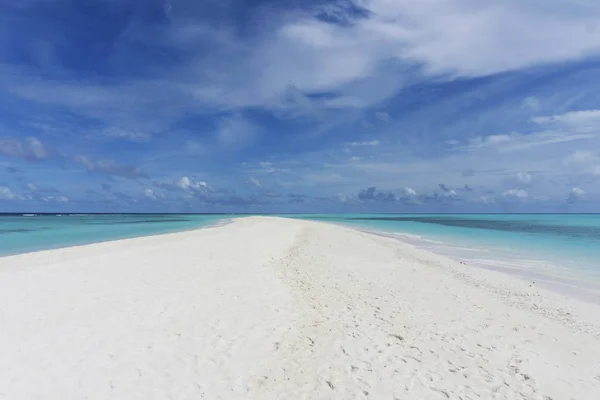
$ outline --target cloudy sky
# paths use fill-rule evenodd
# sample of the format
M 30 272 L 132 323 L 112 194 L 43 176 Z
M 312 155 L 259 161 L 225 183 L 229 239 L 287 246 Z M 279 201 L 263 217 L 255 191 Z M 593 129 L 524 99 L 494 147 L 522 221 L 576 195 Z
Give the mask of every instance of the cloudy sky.
M 351 0 L 331 1 L 295 0 L 0 0 L 0 211 L 191 212 L 600 212 L 600 3 L 596 0 Z

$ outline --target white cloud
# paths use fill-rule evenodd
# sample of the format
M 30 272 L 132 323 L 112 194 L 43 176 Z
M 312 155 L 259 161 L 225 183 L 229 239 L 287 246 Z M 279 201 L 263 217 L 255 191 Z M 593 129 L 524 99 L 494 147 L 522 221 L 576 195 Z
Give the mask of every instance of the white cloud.
M 519 172 L 516 174 L 516 178 L 520 183 L 527 184 L 531 183 L 533 179 L 532 175 L 526 172 Z
M 195 18 L 191 9 L 189 13 L 170 13 L 168 29 L 162 35 L 160 44 L 176 52 L 189 55 L 177 69 L 163 68 L 148 80 L 137 79 L 121 84 L 101 87 L 83 82 L 48 82 L 6 73 L 3 85 L 18 96 L 39 102 L 64 105 L 90 117 L 109 121 L 129 132 L 145 128 L 156 130 L 187 112 L 195 110 L 233 110 L 255 106 L 278 109 L 297 108 L 310 109 L 315 103 L 325 107 L 363 107 L 375 104 L 395 94 L 400 87 L 417 79 L 419 74 L 445 74 L 468 77 L 493 74 L 543 64 L 580 59 L 599 52 L 600 44 L 592 29 L 600 23 L 600 11 L 593 1 L 567 3 L 556 0 L 523 2 L 509 1 L 498 3 L 467 0 L 358 0 L 357 4 L 365 8 L 367 17 L 355 19 L 345 6 L 347 2 L 315 8 L 313 13 L 270 9 L 257 24 L 261 29 L 250 38 L 240 36 L 234 27 Z M 133 23 L 114 46 L 123 49 L 140 45 L 140 40 L 157 41 L 156 35 L 146 35 Z M 348 24 L 332 24 L 316 17 L 324 13 Z M 315 100 L 307 95 L 330 92 L 327 100 Z M 206 42 L 211 44 L 211 57 L 206 57 Z M 421 72 L 414 72 L 414 65 L 422 67 Z M 116 132 L 119 137 L 130 134 Z
M 12 200 L 17 198 L 18 196 L 11 191 L 8 187 L 4 186 L 0 186 L 0 200 Z
M 600 44 L 588 28 L 598 23 L 600 11 L 593 2 L 566 4 L 556 1 L 533 2 L 529 5 L 514 1 L 503 2 L 501 6 L 491 2 L 474 2 L 467 0 L 424 0 L 417 2 L 409 0 L 373 0 L 362 2 L 374 13 L 374 17 L 365 21 L 361 26 L 366 32 L 375 32 L 375 37 L 385 43 L 401 43 L 405 46 L 396 50 L 398 54 L 423 63 L 430 72 L 449 72 L 459 75 L 478 76 L 521 68 L 536 64 L 562 61 L 583 57 L 599 50 Z
M 176 186 L 183 190 L 188 190 L 191 186 L 191 180 L 187 177 L 182 177 L 177 181 Z
M 484 204 L 490 204 L 495 203 L 494 199 L 489 197 L 490 196 L 481 196 L 479 199 L 480 202 Z
M 534 65 L 582 58 L 600 50 L 600 43 L 587 29 L 600 21 L 598 7 L 571 4 L 569 13 L 559 12 L 556 0 L 537 4 L 533 7 L 512 1 L 501 5 L 463 0 L 365 0 L 357 2 L 368 10 L 369 17 L 353 20 L 344 8 L 344 4 L 329 6 L 328 14 L 353 22 L 344 26 L 330 24 L 306 14 L 292 15 L 278 19 L 285 22 L 259 43 L 253 43 L 250 51 L 229 35 L 225 43 L 238 54 L 248 58 L 243 65 L 215 60 L 203 63 L 202 67 L 212 70 L 223 67 L 226 71 L 215 76 L 223 77 L 239 75 L 242 68 L 249 80 L 242 86 L 216 81 L 208 88 L 203 88 L 203 94 L 230 104 L 272 104 L 284 97 L 290 82 L 302 93 L 335 92 L 342 98 L 355 98 L 360 102 L 345 102 L 351 107 L 373 104 L 391 95 L 411 78 L 404 67 L 413 64 L 422 65 L 425 72 L 431 74 L 449 74 L 457 76 L 480 76 L 518 69 Z M 368 95 L 355 84 L 365 81 L 373 82 Z M 271 21 L 264 21 L 266 30 Z M 207 35 L 202 29 L 198 34 Z
M 571 131 L 542 131 L 529 134 L 523 134 L 515 132 L 510 134 L 492 135 L 475 137 L 468 139 L 468 143 L 465 145 L 454 145 L 455 149 L 472 150 L 487 148 L 505 152 L 526 150 L 534 147 L 566 143 L 570 142 L 594 139 L 599 136 L 600 132 L 575 133 Z
M 575 187 L 576 188 L 572 188 L 568 195 L 566 199 L 568 203 L 574 203 L 582 199 L 586 194 L 586 192 L 582 189 Z
M 514 182 L 519 185 L 522 186 L 528 186 L 532 184 L 534 180 L 534 176 L 531 174 L 527 172 L 520 171 L 515 174 L 514 178 Z
M 152 200 L 157 200 L 158 198 L 156 193 L 151 189 L 145 189 L 144 192 L 144 196 Z
M 353 147 L 360 147 L 373 146 L 377 146 L 381 143 L 377 140 L 371 140 L 373 141 L 354 142 L 350 142 L 349 145 Z
M 70 201 L 70 199 L 66 196 L 43 196 L 45 197 L 41 197 L 41 200 L 45 202 L 60 203 L 66 203 Z
M 527 191 L 520 189 L 511 189 L 504 192 L 503 196 L 508 198 L 525 199 L 529 196 Z
M 38 161 L 46 159 L 52 156 L 53 153 L 51 149 L 46 146 L 38 139 L 34 137 L 30 137 L 23 141 L 16 139 L 0 139 L 0 155 L 24 159 L 30 161 Z
M 250 183 L 258 188 L 263 189 L 263 186 L 261 182 L 257 179 L 253 177 L 250 177 L 249 179 Z
M 404 190 L 403 189 L 405 195 L 409 197 L 415 197 L 418 195 L 417 191 L 412 188 L 409 187 L 405 187 Z
M 600 175 L 600 156 L 596 153 L 590 151 L 580 150 L 581 151 L 576 151 L 563 159 L 563 164 L 573 172 L 575 173 L 579 173 L 595 175 Z
M 600 159 L 598 157 L 595 153 L 588 151 L 576 151 L 565 158 L 564 163 L 568 166 L 585 166 L 596 162 Z
M 594 128 L 600 130 L 600 110 L 584 110 L 580 111 L 574 111 L 563 114 L 550 116 L 541 116 L 532 118 L 532 121 L 538 124 L 560 124 L 569 126 L 575 128 Z
M 210 189 L 206 181 L 196 181 L 186 176 L 184 176 L 177 181 L 175 185 L 182 190 L 186 191 L 191 190 L 193 191 L 206 190 Z
M 456 191 L 454 190 L 450 190 L 446 192 L 443 192 L 442 195 L 444 197 L 456 197 L 457 195 Z
M 581 197 L 585 195 L 585 191 L 579 188 L 575 187 L 576 188 L 572 188 L 570 192 L 571 195 L 577 197 Z

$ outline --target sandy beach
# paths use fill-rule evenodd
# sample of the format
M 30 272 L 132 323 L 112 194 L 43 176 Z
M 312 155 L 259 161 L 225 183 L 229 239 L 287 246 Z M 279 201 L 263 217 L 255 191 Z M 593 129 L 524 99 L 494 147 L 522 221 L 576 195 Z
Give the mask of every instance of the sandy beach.
M 512 276 L 469 266 L 427 252 L 397 240 L 329 224 L 277 218 L 253 217 L 238 219 L 228 225 L 188 232 L 125 240 L 0 258 L 0 399 L 377 399 L 600 399 L 600 307 Z

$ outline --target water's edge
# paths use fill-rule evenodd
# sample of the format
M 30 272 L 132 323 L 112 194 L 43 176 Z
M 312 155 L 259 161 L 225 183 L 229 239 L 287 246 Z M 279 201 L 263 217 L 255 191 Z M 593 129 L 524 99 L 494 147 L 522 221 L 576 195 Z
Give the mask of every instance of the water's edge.
M 416 239 L 410 241 L 397 234 L 370 229 L 363 229 L 353 226 L 340 223 L 334 224 L 372 235 L 392 239 L 407 245 L 412 246 L 420 250 L 450 259 L 455 262 L 460 263 L 468 267 L 480 268 L 491 271 L 502 273 L 533 285 L 538 285 L 557 294 L 567 297 L 577 299 L 588 303 L 600 305 L 600 281 L 587 279 L 587 277 L 565 276 L 561 269 L 549 267 L 543 271 L 535 270 L 527 270 L 513 265 L 509 262 L 500 259 L 496 260 L 496 265 L 477 262 L 472 259 L 462 257 L 457 254 L 451 254 L 436 251 L 426 244 L 427 239 L 421 243 Z
M 154 231 L 141 231 L 133 233 L 123 234 L 118 234 L 113 237 L 95 238 L 89 238 L 89 240 L 82 240 L 75 243 L 59 243 L 43 244 L 38 247 L 30 249 L 16 249 L 0 251 L 0 259 L 9 257 L 48 251 L 58 250 L 92 245 L 97 244 L 148 237 L 167 235 L 221 227 L 230 224 L 238 217 L 228 218 L 217 219 L 200 225 L 190 225 Z

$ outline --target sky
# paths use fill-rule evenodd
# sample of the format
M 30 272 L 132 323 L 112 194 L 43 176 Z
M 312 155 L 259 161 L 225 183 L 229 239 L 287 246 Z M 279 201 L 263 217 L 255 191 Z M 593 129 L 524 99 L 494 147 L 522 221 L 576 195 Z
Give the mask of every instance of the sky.
M 0 0 L 0 212 L 323 212 L 387 212 L 410 213 L 457 212 L 600 212 L 600 3 L 596 0 L 351 0 L 334 1 L 290 0 Z

